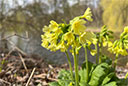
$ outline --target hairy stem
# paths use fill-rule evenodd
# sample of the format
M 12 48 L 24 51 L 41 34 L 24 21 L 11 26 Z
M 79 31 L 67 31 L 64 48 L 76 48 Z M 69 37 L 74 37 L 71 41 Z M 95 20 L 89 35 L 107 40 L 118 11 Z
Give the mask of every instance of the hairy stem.
M 97 52 L 96 55 L 96 64 L 98 64 L 98 45 L 96 43 L 95 48 Z
M 128 75 L 128 71 L 126 75 L 125 74 L 125 79 L 127 79 Z
M 99 65 L 102 61 L 102 43 L 99 44 L 101 44 L 99 48 Z
M 118 55 L 117 53 L 115 59 L 114 64 L 114 68 L 116 68 L 117 63 L 118 59 Z
M 73 79 L 74 81 L 73 72 L 71 61 L 69 57 L 69 55 L 67 51 L 65 51 L 67 57 L 70 70 L 72 81 Z
M 87 52 L 87 48 L 85 44 L 85 54 L 86 66 L 86 71 L 87 81 L 88 83 L 89 76 L 89 72 L 88 61 Z
M 79 86 L 79 82 L 78 69 L 78 64 L 77 57 L 75 49 L 74 50 L 74 62 L 75 74 L 75 82 L 76 86 Z

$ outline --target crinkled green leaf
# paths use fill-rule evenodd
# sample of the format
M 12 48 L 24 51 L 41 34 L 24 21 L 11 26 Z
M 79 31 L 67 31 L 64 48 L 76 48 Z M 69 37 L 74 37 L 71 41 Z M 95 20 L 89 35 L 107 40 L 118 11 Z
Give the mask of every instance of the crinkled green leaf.
M 111 82 L 107 84 L 103 85 L 104 86 L 117 86 L 117 84 L 114 80 L 113 82 Z
M 82 82 L 78 85 L 83 86 L 89 86 L 87 83 L 83 82 Z
M 112 72 L 106 76 L 102 83 L 102 85 L 103 85 L 109 82 L 115 74 L 116 73 Z
M 86 80 L 87 82 L 86 70 L 87 69 L 82 69 L 79 71 L 80 79 L 80 84 L 83 83 L 87 83 Z
M 109 65 L 106 63 L 102 63 L 100 64 L 96 67 L 92 73 L 91 80 L 90 78 L 89 85 L 92 86 L 99 86 L 102 82 L 106 75 L 108 74 L 109 70 Z

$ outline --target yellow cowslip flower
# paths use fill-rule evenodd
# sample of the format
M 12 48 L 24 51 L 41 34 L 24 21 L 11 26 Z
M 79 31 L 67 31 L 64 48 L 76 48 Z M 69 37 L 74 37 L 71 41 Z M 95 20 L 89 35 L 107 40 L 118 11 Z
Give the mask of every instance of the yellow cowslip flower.
M 128 55 L 127 51 L 124 49 L 122 53 L 119 53 L 124 56 Z
M 95 38 L 94 33 L 90 32 L 84 32 L 84 33 L 80 35 L 79 40 L 80 43 L 83 44 L 87 43 L 87 41 L 92 43 L 94 39 Z
M 105 41 L 103 43 L 103 47 L 107 46 L 107 43 L 109 42 Z
M 54 36 L 48 39 L 49 41 L 49 43 L 56 45 L 57 43 L 58 36 Z
M 127 51 L 126 50 L 126 49 L 119 48 L 118 50 L 118 54 L 120 54 L 124 56 L 128 55 Z
M 96 45 L 98 41 L 99 40 L 95 38 L 91 39 L 94 41 L 91 42 L 95 45 Z
M 92 43 L 91 42 L 87 40 L 88 41 L 86 41 L 88 45 L 89 47 Z
M 63 42 L 65 41 L 62 41 L 58 44 L 57 49 L 60 49 L 61 52 L 63 52 L 67 51 L 67 47 L 65 43 Z
M 91 10 L 90 8 L 87 8 L 84 14 L 81 18 L 84 18 L 88 20 L 89 21 L 93 21 L 92 17 L 91 19 L 92 15 Z
M 64 40 L 67 41 L 67 45 L 73 44 L 71 43 L 73 42 L 75 38 L 72 32 L 66 32 L 68 33 L 64 34 Z
M 108 50 L 110 53 L 113 53 L 114 50 L 113 47 L 109 47 Z
M 120 47 L 116 46 L 113 51 L 115 53 L 113 54 L 118 54 L 119 53 L 118 50 L 119 52 L 119 48 Z
M 48 48 L 49 42 L 46 40 L 42 40 L 41 46 L 42 46 L 46 48 Z
M 127 25 L 124 29 L 124 32 L 127 33 L 128 33 L 128 27 Z
M 61 33 L 63 33 L 63 31 L 59 28 L 58 27 L 55 31 L 55 33 L 59 35 Z
M 44 32 L 50 32 L 50 27 L 46 26 L 44 26 L 43 31 Z
M 90 53 L 93 57 L 97 52 L 96 50 L 91 50 Z
M 71 30 L 75 33 L 73 34 L 79 35 L 84 32 L 85 32 L 86 27 L 85 26 L 84 24 L 87 22 L 83 19 L 78 19 L 80 20 L 77 20 L 73 22 Z
M 80 44 L 78 40 L 74 40 L 71 46 L 72 48 L 73 49 L 75 49 L 76 53 L 77 54 L 78 54 L 80 49 L 81 49 L 82 46 Z M 71 51 L 72 55 L 73 55 L 74 52 L 73 51 L 72 49 L 72 53 Z
M 108 41 L 108 47 L 111 47 L 113 44 L 111 41 Z
M 68 86 L 73 86 L 73 83 L 71 81 Z
M 78 54 L 79 54 L 79 50 L 80 50 L 82 46 L 77 47 L 75 49 L 75 53 Z M 70 51 L 74 57 L 74 50 L 72 50 L 75 48 L 70 49 Z
M 56 45 L 52 44 L 50 44 L 47 49 L 51 51 L 56 51 L 57 50 Z
M 50 23 L 49 27 L 51 30 L 49 31 L 54 31 L 59 28 L 57 27 L 59 26 L 55 21 L 51 20 Z

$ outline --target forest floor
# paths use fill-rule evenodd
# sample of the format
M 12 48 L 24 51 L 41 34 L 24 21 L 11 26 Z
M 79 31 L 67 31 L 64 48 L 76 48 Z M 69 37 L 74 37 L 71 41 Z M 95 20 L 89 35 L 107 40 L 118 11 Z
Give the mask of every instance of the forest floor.
M 39 57 L 36 55 L 28 56 L 24 56 L 21 54 L 17 52 L 13 52 L 12 54 L 10 53 L 4 54 L 6 53 L 1 53 L 0 56 L 1 54 L 0 63 L 0 86 L 48 86 L 48 83 L 53 81 L 57 81 L 57 75 L 60 70 L 64 68 L 65 69 L 69 69 L 68 66 L 68 64 L 58 65 L 52 64 L 48 64 L 44 59 Z M 124 78 L 124 77 L 126 73 L 127 71 L 128 73 L 128 69 L 123 67 L 117 67 L 117 76 L 120 78 Z

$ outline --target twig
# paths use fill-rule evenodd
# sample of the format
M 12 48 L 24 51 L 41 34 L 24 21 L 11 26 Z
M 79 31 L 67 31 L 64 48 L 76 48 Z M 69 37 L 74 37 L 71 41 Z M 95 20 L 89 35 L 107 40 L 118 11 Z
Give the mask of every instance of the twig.
M 28 80 L 26 85 L 24 86 L 28 86 L 31 79 L 36 69 L 37 68 L 33 68 L 33 70 Z
M 53 81 L 58 81 L 58 79 L 50 78 L 48 78 L 48 80 Z
M 19 48 L 16 46 L 15 45 L 15 49 L 21 53 L 25 56 L 27 56 L 27 54 Z
M 11 86 L 11 83 L 6 81 L 2 79 L 0 79 L 0 82 L 3 82 L 9 85 L 10 86 Z
M 28 70 L 25 64 L 24 60 L 19 52 L 18 54 L 21 60 L 26 71 L 27 73 L 28 71 Z
M 17 50 L 25 56 L 27 56 L 27 54 L 19 48 L 11 41 L 8 40 L 9 43 L 14 46 L 16 50 Z
M 7 39 L 12 37 L 15 36 L 25 39 L 28 39 L 28 34 L 27 37 L 24 37 L 17 34 L 12 34 L 14 35 L 11 35 L 1 39 L 0 40 L 7 40 Z
M 14 51 L 14 47 L 12 50 L 11 49 L 7 55 L 6 55 L 4 59 L 5 59 Z

